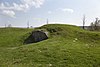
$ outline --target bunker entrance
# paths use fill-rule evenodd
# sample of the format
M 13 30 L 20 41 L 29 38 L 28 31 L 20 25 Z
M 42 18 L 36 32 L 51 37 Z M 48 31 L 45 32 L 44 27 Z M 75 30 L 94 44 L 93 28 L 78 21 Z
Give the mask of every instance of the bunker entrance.
M 34 43 L 42 41 L 48 39 L 48 37 L 46 33 L 41 31 L 33 31 L 31 34 L 24 42 L 26 44 Z

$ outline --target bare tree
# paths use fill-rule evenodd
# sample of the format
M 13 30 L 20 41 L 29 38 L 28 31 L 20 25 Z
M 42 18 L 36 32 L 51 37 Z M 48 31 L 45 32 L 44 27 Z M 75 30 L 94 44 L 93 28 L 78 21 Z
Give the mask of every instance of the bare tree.
M 94 30 L 94 25 L 92 21 L 90 25 L 90 30 L 94 31 L 92 30 Z
M 95 25 L 94 29 L 97 30 L 98 22 L 98 18 L 96 18 L 96 20 L 94 24 Z
M 11 23 L 10 25 L 9 23 L 8 27 L 12 27 Z
M 6 29 L 6 25 L 5 23 L 5 27 Z
M 99 31 L 100 29 L 100 21 L 97 17 L 94 23 L 93 22 L 90 24 L 90 28 L 92 29 L 89 30 L 95 30 Z
M 27 23 L 27 28 L 29 28 L 29 20 Z
M 83 29 L 85 29 L 85 22 L 86 18 L 84 14 L 83 16 Z
M 97 17 L 96 20 L 94 24 L 95 25 L 94 29 L 95 27 L 95 30 L 98 30 L 96 31 L 100 30 L 100 21 Z
M 47 25 L 49 21 L 48 22 L 48 17 L 46 23 L 47 21 Z

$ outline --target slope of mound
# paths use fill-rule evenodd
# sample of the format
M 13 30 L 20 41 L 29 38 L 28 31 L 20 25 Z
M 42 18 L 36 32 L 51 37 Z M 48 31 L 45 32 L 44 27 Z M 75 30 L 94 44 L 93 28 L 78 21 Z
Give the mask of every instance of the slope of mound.
M 76 26 L 67 25 L 55 24 L 48 24 L 50 25 L 45 25 L 41 27 L 34 29 L 37 30 L 45 30 L 49 32 L 49 39 L 46 40 L 41 42 L 27 45 L 23 45 L 18 47 L 6 47 L 5 49 L 2 47 L 0 47 L 0 60 L 1 60 L 0 64 L 1 66 L 18 67 L 100 67 L 100 33 L 98 32 L 92 32 L 83 30 Z M 22 36 L 24 36 L 32 30 L 30 30 L 25 33 L 22 34 Z
M 23 39 L 25 35 L 26 38 L 27 33 L 31 32 L 33 30 L 31 29 L 17 28 L 0 28 L 0 47 L 12 47 L 19 46 L 23 44 Z
M 82 42 L 93 42 L 94 41 L 95 42 L 96 40 L 96 43 L 100 43 L 100 32 L 93 32 L 84 30 L 79 27 L 70 25 L 66 25 L 56 24 L 52 24 L 48 25 L 45 25 L 39 28 L 41 29 L 45 29 L 50 32 L 51 38 L 52 36 L 55 37 L 57 36 L 58 38 L 59 36 L 65 38 L 69 39 L 68 38 L 70 39 L 77 38 Z

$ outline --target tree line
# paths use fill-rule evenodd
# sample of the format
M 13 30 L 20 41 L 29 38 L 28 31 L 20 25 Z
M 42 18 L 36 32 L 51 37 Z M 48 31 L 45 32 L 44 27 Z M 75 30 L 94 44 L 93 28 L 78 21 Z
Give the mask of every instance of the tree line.
M 94 18 L 96 19 L 95 22 L 92 22 L 91 21 L 90 26 L 85 26 L 86 21 L 85 23 L 86 19 L 85 15 L 83 15 L 83 24 L 82 28 L 85 29 L 93 31 L 100 31 L 100 22 L 99 18 Z
M 91 22 L 89 29 L 92 31 L 100 31 L 100 22 L 99 18 L 96 18 L 95 22 Z

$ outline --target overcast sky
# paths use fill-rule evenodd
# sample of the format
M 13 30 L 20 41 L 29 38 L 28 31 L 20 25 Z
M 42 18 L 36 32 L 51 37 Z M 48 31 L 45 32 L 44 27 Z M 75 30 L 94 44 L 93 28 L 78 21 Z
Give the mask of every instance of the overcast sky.
M 100 0 L 0 0 L 0 26 L 5 26 L 3 25 L 7 24 L 5 25 L 12 24 L 12 26 L 25 27 L 27 26 L 27 22 L 28 22 L 31 24 L 29 25 L 35 27 L 40 26 L 46 24 L 46 20 L 48 17 L 49 23 L 56 23 L 67 24 L 78 25 L 82 25 L 82 18 L 85 13 L 86 17 L 86 25 L 87 25 L 91 24 L 89 23 L 95 21 L 96 16 L 97 17 L 100 17 Z

